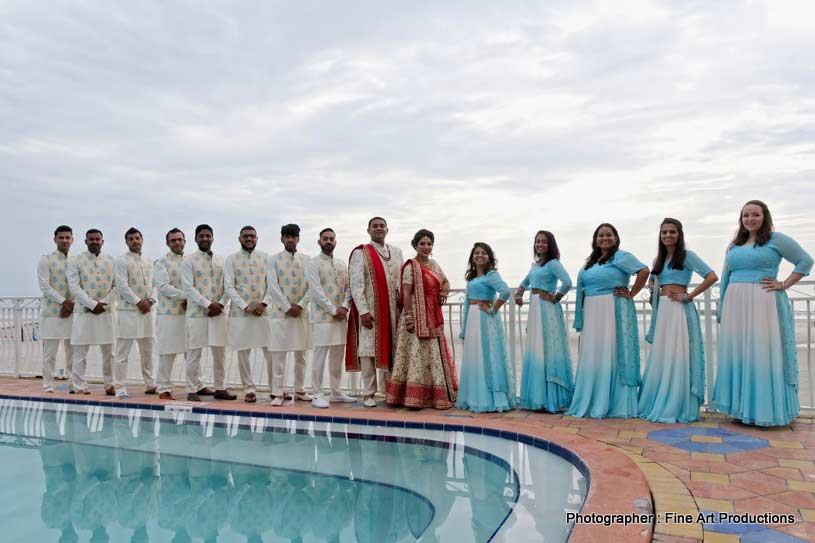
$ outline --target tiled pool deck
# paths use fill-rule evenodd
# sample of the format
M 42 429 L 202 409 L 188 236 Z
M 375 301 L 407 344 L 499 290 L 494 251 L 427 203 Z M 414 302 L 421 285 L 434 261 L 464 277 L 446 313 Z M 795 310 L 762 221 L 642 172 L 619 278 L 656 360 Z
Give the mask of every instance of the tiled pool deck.
M 447 411 L 392 409 L 380 402 L 379 408 L 367 409 L 358 404 L 317 409 L 304 402 L 274 408 L 262 399 L 257 404 L 247 404 L 240 399 L 233 401 L 206 401 L 195 405 L 197 409 L 261 415 L 282 414 L 308 420 L 336 418 L 338 422 L 366 420 L 370 424 L 415 426 L 421 424 L 439 429 L 500 432 L 500 436 L 540 446 L 556 444 L 575 454 L 590 470 L 590 490 L 581 513 L 618 514 L 648 512 L 653 505 L 658 518 L 665 519 L 665 513 L 690 513 L 695 520 L 699 512 L 790 514 L 796 519 L 792 524 L 683 523 L 667 521 L 651 524 L 612 525 L 576 524 L 570 542 L 622 542 L 789 543 L 815 540 L 815 424 L 812 418 L 799 417 L 789 428 L 761 429 L 737 424 L 717 415 L 703 415 L 702 421 L 692 424 L 656 424 L 638 420 L 596 420 L 522 411 L 499 414 L 477 414 L 455 410 Z M 0 397 L 111 404 L 121 407 L 140 405 L 157 408 L 165 403 L 153 395 L 133 394 L 126 402 L 104 395 L 101 385 L 91 386 L 92 395 L 76 396 L 62 392 L 43 394 L 40 380 L 0 378 Z M 570 457 L 556 446 L 552 451 Z M 179 389 L 174 396 L 184 398 Z

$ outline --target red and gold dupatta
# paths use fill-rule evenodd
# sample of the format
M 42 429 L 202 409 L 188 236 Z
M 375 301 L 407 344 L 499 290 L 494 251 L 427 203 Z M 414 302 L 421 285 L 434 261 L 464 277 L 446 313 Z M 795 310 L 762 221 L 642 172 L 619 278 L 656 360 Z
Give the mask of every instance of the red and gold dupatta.
M 367 277 L 371 278 L 374 296 L 373 305 L 376 309 L 376 316 L 374 322 L 375 352 L 375 364 L 377 368 L 389 370 L 393 359 L 393 343 L 391 321 L 390 300 L 386 272 L 382 262 L 374 247 L 369 243 L 355 248 L 352 252 L 359 250 L 363 251 L 363 260 Z M 346 371 L 355 372 L 361 369 L 358 355 L 359 329 L 361 325 L 360 316 L 356 306 L 352 299 L 348 316 L 347 340 L 345 361 Z

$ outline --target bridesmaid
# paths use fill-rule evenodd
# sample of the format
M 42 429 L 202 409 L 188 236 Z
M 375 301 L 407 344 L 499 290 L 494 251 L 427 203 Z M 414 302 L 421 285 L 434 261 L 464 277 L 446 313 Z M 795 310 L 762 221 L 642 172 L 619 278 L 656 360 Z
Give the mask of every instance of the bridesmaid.
M 658 252 L 651 274 L 654 281 L 651 326 L 645 341 L 653 344 L 642 380 L 639 399 L 639 416 L 653 422 L 671 423 L 696 421 L 699 417 L 699 409 L 704 400 L 705 388 L 705 371 L 704 348 L 699 317 L 693 299 L 704 292 L 719 279 L 706 263 L 693 252 L 685 249 L 684 234 L 681 222 L 672 218 L 664 218 L 660 226 Z M 695 271 L 704 281 L 689 294 L 687 287 Z
M 572 399 L 573 381 L 567 329 L 560 301 L 569 291 L 572 284 L 569 276 L 559 260 L 560 254 L 554 235 L 550 231 L 541 230 L 536 233 L 533 246 L 534 262 L 528 274 L 514 294 L 516 305 L 522 306 L 524 289 L 531 287 L 531 292 L 521 386 L 520 406 L 525 409 L 538 410 L 542 409 L 554 413 L 568 408 Z M 559 280 L 560 287 L 556 288 Z
M 604 418 L 609 417 L 627 418 L 636 417 L 638 412 L 638 388 L 640 376 L 640 356 L 636 309 L 632 300 L 646 283 L 649 273 L 648 268 L 630 253 L 619 249 L 620 241 L 618 233 L 613 225 L 603 222 L 593 233 L 592 251 L 578 276 L 574 328 L 581 332 L 579 355 L 573 399 L 567 414 L 578 417 Z M 629 277 L 635 273 L 637 277 L 632 288 L 628 289 Z
M 482 242 L 476 242 L 471 250 L 466 276 L 467 283 L 462 326 L 460 336 L 464 341 L 458 396 L 456 407 L 477 412 L 505 411 L 516 408 L 515 380 L 514 369 L 509 359 L 504 331 L 499 309 L 511 297 L 511 290 L 496 271 L 496 260 L 490 246 Z
M 722 276 L 719 312 L 720 325 L 718 339 L 717 373 L 712 402 L 716 409 L 747 424 L 763 426 L 780 426 L 789 424 L 799 413 L 798 386 L 798 367 L 793 316 L 786 290 L 808 275 L 813 266 L 813 259 L 791 238 L 774 230 L 770 211 L 764 202 L 752 200 L 744 205 L 740 214 L 738 230 L 727 252 Z M 778 281 L 777 276 L 782 258 L 792 263 L 795 268 L 784 281 Z

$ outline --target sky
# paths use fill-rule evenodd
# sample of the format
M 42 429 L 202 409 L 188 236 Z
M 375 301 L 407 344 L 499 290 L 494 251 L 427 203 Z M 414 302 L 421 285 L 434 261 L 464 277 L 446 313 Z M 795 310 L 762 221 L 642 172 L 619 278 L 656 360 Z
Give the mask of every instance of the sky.
M 94 226 L 105 232 L 105 252 L 123 254 L 125 229 L 135 225 L 145 234 L 145 255 L 161 257 L 165 232 L 176 225 L 188 233 L 188 250 L 194 250 L 193 229 L 200 222 L 215 227 L 215 251 L 224 255 L 238 250 L 238 228 L 249 223 L 259 230 L 259 250 L 278 252 L 280 225 L 297 222 L 302 228 L 300 250 L 315 255 L 318 230 L 330 225 L 338 233 L 338 257 L 366 239 L 367 220 L 377 214 L 389 220 L 389 241 L 411 256 L 410 239 L 418 228 L 430 228 L 436 235 L 434 255 L 455 287 L 463 287 L 468 253 L 476 240 L 491 243 L 506 282 L 517 285 L 530 267 L 533 233 L 544 228 L 556 234 L 564 265 L 574 276 L 589 252 L 593 229 L 602 221 L 617 225 L 623 247 L 649 264 L 656 253 L 658 227 L 663 216 L 683 221 L 687 245 L 718 270 L 744 201 L 755 198 L 768 202 L 777 227 L 815 254 L 815 3 L 808 1 L 651 1 L 423 2 L 144 1 L 138 2 L 0 0 L 0 255 L 0 296 L 37 296 L 35 269 L 38 257 L 53 250 L 53 229 L 64 222 L 76 229 L 75 253 L 84 249 L 84 231 Z

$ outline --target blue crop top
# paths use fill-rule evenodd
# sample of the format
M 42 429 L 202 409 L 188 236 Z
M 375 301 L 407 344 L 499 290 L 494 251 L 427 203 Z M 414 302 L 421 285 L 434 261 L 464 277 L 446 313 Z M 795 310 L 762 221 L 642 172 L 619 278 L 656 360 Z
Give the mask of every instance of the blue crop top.
M 511 295 L 511 290 L 496 270 L 492 270 L 486 274 L 475 278 L 467 282 L 466 291 L 466 298 L 478 300 L 486 300 L 493 301 L 497 295 L 501 300 L 505 301 L 509 299 Z
M 666 262 L 661 273 L 657 274 L 660 286 L 671 285 L 677 285 L 688 286 L 694 271 L 703 278 L 713 271 L 694 251 L 687 250 L 682 270 L 676 270 L 672 268 L 670 262 Z
M 591 296 L 612 294 L 616 288 L 628 286 L 630 277 L 643 269 L 647 269 L 646 265 L 641 262 L 633 255 L 627 251 L 617 250 L 612 259 L 604 264 L 595 264 L 588 269 L 581 269 L 578 276 L 578 284 L 580 282 L 586 296 Z
M 558 292 L 564 295 L 568 293 L 571 288 L 572 284 L 570 277 L 560 261 L 556 259 L 548 260 L 542 267 L 534 262 L 528 274 L 520 284 L 525 289 L 534 288 L 554 293 L 559 280 L 561 285 Z

